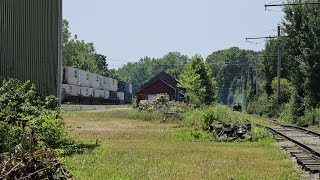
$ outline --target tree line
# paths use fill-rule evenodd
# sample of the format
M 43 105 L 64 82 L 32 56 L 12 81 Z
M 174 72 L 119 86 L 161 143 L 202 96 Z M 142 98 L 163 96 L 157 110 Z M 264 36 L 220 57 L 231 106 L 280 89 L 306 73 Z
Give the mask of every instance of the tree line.
M 114 78 L 118 78 L 115 73 L 115 69 L 109 69 L 106 56 L 97 52 L 92 42 L 85 42 L 84 40 L 80 40 L 76 34 L 73 37 L 72 34 L 69 30 L 69 23 L 67 20 L 63 20 L 62 33 L 62 38 L 63 56 L 62 60 L 63 62 L 63 66 L 69 66 L 77 68 L 94 73 Z
M 302 1 L 300 0 L 290 0 L 289 3 L 301 3 L 301 5 L 291 6 L 285 6 L 283 9 L 285 15 L 281 23 L 281 37 L 277 39 L 273 39 L 268 41 L 260 59 L 260 67 L 258 70 L 262 75 L 262 81 L 259 87 L 261 90 L 261 94 L 249 94 L 246 101 L 247 109 L 251 112 L 274 117 L 278 117 L 283 120 L 302 125 L 309 124 L 317 124 L 320 116 L 320 112 L 319 108 L 320 104 L 320 30 L 320 6 L 308 4 L 311 0 Z M 277 87 L 276 83 L 277 73 L 277 50 L 278 46 L 281 50 L 281 60 L 282 58 L 281 70 L 280 97 L 277 97 Z
M 109 70 L 105 56 L 97 53 L 92 44 L 77 39 L 77 37 L 71 38 L 71 33 L 64 30 L 64 64 L 73 66 L 101 74 L 113 76 L 133 84 L 133 93 L 137 92 L 144 83 L 163 70 L 180 81 L 180 85 L 186 87 L 188 96 L 193 97 L 194 103 L 200 103 L 209 104 L 217 101 L 224 104 L 231 104 L 235 102 L 240 102 L 247 112 L 272 117 L 277 117 L 283 120 L 299 124 L 315 124 L 320 113 L 319 107 L 320 103 L 320 33 L 320 6 L 307 4 L 310 0 L 305 1 L 293 0 L 288 3 L 302 3 L 302 5 L 292 6 L 285 6 L 283 10 L 285 14 L 281 24 L 281 38 L 268 40 L 263 50 L 259 52 L 234 47 L 214 52 L 205 58 L 197 55 L 191 58 L 178 52 L 171 52 L 159 58 L 145 57 L 136 62 L 129 62 L 117 70 Z M 281 90 L 278 98 L 277 93 L 277 50 L 279 46 L 281 50 L 282 68 Z M 68 27 L 67 21 L 63 26 Z

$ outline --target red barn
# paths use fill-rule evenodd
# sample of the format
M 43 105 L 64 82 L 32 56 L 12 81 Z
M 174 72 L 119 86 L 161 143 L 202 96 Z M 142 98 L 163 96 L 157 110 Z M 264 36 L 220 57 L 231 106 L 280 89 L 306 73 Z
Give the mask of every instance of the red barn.
M 141 100 L 152 100 L 157 94 L 164 93 L 169 95 L 170 99 L 170 100 L 174 100 L 179 101 L 184 99 L 184 95 L 180 93 L 180 88 L 177 87 L 178 83 L 178 81 L 174 78 L 168 74 L 164 72 L 161 72 L 146 83 L 142 85 L 140 91 L 136 92 L 137 98 L 137 103 L 138 105 Z

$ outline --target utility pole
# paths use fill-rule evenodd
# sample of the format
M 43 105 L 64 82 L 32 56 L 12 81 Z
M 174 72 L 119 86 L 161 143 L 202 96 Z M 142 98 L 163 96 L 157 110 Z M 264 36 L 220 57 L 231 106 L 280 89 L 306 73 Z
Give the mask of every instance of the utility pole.
M 279 24 L 277 28 L 278 30 L 278 35 L 276 36 L 257 37 L 251 38 L 246 38 L 246 41 L 250 40 L 263 39 L 273 39 L 277 38 L 278 40 L 277 61 L 277 76 L 278 80 L 277 85 L 277 90 L 278 104 L 280 104 L 280 88 L 281 72 L 281 55 L 280 42 L 279 40 L 281 36 L 281 31 L 280 26 Z M 259 89 L 256 89 L 256 92 L 258 92 L 257 90 Z M 287 36 L 282 36 L 285 37 Z M 258 64 L 257 67 L 258 69 Z M 258 80 L 257 83 L 258 85 Z
M 243 66 L 241 64 L 241 88 L 240 89 L 242 93 L 243 88 L 243 84 L 244 86 L 243 81 L 244 81 L 243 74 Z
M 257 58 L 256 62 L 257 60 L 256 65 L 256 95 L 258 98 L 259 94 L 259 77 L 258 73 L 259 69 L 259 65 L 258 56 L 255 57 Z
M 281 33 L 280 25 L 278 25 L 278 53 L 277 68 L 277 80 L 278 78 L 277 87 L 277 91 L 278 103 L 279 106 L 280 102 L 280 90 L 281 86 L 280 88 L 281 74 L 281 56 L 280 41 L 279 42 Z

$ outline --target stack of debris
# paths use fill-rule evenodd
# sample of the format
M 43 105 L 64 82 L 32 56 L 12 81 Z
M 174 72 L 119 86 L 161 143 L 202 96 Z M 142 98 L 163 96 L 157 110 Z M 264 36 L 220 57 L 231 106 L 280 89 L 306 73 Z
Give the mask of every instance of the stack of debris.
M 58 160 L 55 152 L 51 150 L 42 150 L 29 154 L 25 154 L 24 157 L 19 157 L 15 155 L 5 154 L 0 155 L 0 179 L 66 179 L 64 180 L 71 179 L 75 179 L 72 174 L 71 174 L 63 167 L 62 163 Z
M 209 125 L 211 133 L 212 132 L 216 132 L 216 139 L 224 141 L 228 141 L 245 140 L 252 140 L 252 138 L 249 134 L 249 133 L 251 130 L 251 125 L 250 123 L 244 124 L 238 124 L 230 123 L 226 124 L 221 122 L 218 123 Z

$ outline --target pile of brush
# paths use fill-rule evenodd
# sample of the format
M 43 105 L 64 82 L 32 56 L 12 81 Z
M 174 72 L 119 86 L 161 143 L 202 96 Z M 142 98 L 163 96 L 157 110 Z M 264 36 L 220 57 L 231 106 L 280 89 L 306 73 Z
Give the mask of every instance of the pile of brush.
M 250 123 L 244 124 L 240 124 L 230 123 L 226 124 L 221 122 L 219 122 L 215 124 L 211 124 L 209 127 L 211 132 L 216 132 L 216 137 L 218 140 L 227 141 L 246 140 L 251 140 L 252 138 L 249 134 L 249 133 L 251 130 L 251 125 Z
M 52 150 L 42 150 L 32 153 L 28 153 L 21 155 L 10 154 L 8 153 L 0 155 L 0 179 L 58 179 L 75 179 L 73 175 L 64 168 L 62 164 L 57 158 L 58 156 L 56 152 Z

